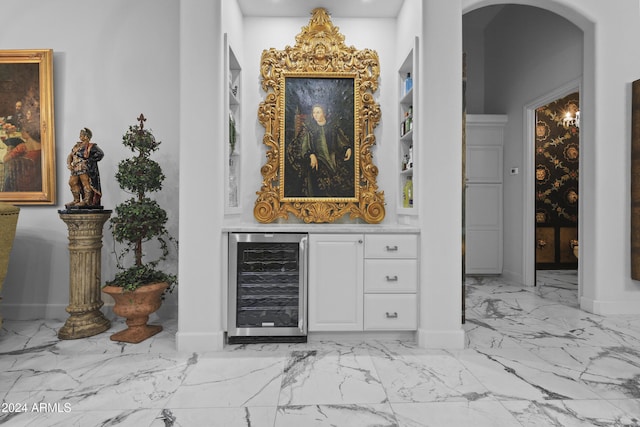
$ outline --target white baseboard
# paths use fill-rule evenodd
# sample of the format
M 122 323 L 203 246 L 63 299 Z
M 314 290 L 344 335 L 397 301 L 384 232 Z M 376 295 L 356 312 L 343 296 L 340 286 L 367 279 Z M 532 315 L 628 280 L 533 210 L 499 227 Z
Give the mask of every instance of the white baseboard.
M 419 347 L 433 349 L 463 349 L 465 346 L 465 333 L 463 329 L 448 331 L 434 331 L 422 329 L 419 329 L 417 333 L 418 343 Z
M 14 304 L 0 303 L 0 313 L 5 320 L 35 320 L 48 319 L 63 320 L 67 319 L 69 315 L 66 311 L 67 304 Z
M 580 308 L 591 313 L 605 316 L 610 315 L 636 315 L 640 314 L 640 301 L 635 300 L 615 301 L 607 301 L 595 300 L 581 296 L 580 301 Z
M 69 304 L 14 304 L 0 303 L 0 315 L 6 320 L 14 320 L 18 321 L 31 320 L 59 320 L 64 321 L 70 316 L 66 309 Z M 154 314 L 164 319 L 177 318 L 177 304 L 163 304 L 159 310 Z M 101 310 L 108 319 L 112 320 L 118 317 L 113 311 L 113 303 L 108 303 L 103 305 Z
M 224 349 L 225 339 L 225 334 L 223 331 L 209 332 L 179 332 L 176 333 L 176 347 L 178 351 L 190 353 L 195 352 L 220 351 Z
M 336 341 L 335 342 L 351 344 L 352 343 L 361 343 L 361 342 L 386 340 L 397 341 L 416 341 L 416 331 L 361 331 L 353 332 L 331 331 L 316 332 L 310 331 L 307 338 L 309 342 Z

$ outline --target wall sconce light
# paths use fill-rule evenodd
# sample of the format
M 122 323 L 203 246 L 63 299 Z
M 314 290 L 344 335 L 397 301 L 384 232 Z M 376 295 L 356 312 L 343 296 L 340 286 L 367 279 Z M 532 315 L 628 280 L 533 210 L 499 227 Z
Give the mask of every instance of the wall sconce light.
M 574 126 L 578 128 L 580 127 L 580 112 L 579 110 L 575 112 L 575 116 L 572 116 L 571 112 L 567 112 L 564 117 L 562 121 L 564 127 L 567 127 Z

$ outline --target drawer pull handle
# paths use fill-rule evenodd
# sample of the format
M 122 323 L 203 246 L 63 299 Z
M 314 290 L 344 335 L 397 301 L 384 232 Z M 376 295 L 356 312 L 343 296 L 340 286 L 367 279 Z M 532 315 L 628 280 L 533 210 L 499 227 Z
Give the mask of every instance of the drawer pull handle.
M 391 246 L 387 245 L 385 249 L 390 252 L 393 252 L 398 251 L 398 247 L 397 245 Z
M 386 317 L 387 318 L 391 319 L 394 318 L 398 318 L 398 313 L 396 312 L 391 313 L 387 312 L 385 313 Z
M 387 275 L 386 278 L 387 281 L 390 282 L 396 282 L 398 281 L 398 277 L 397 275 L 391 276 Z

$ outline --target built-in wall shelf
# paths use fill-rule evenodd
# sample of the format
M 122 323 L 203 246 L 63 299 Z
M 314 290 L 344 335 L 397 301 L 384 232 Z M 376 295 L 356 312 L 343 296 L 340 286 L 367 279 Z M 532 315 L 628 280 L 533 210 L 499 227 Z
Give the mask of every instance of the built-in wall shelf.
M 416 37 L 413 45 L 398 69 L 398 109 L 399 127 L 398 138 L 398 157 L 396 162 L 398 169 L 397 178 L 397 195 L 396 199 L 397 211 L 399 215 L 417 215 L 419 201 L 416 196 L 419 183 L 418 178 L 419 167 L 416 154 L 419 149 L 419 142 L 417 138 L 419 130 L 419 123 L 414 119 L 417 115 L 418 104 L 416 95 L 418 84 L 418 38 Z
M 241 66 L 237 57 L 229 43 L 227 33 L 224 37 L 225 51 L 225 78 L 228 88 L 225 92 L 225 107 L 227 126 L 225 126 L 225 167 L 226 199 L 224 205 L 225 214 L 238 214 L 242 211 L 241 200 L 241 159 L 241 118 Z

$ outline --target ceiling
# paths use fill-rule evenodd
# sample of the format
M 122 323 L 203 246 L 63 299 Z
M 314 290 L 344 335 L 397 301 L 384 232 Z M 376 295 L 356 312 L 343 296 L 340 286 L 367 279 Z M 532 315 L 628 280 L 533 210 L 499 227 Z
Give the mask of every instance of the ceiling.
M 237 0 L 241 10 L 244 16 L 289 17 L 309 17 L 313 9 L 317 7 L 322 7 L 326 8 L 332 17 L 386 18 L 396 18 L 404 1 L 405 0 Z

